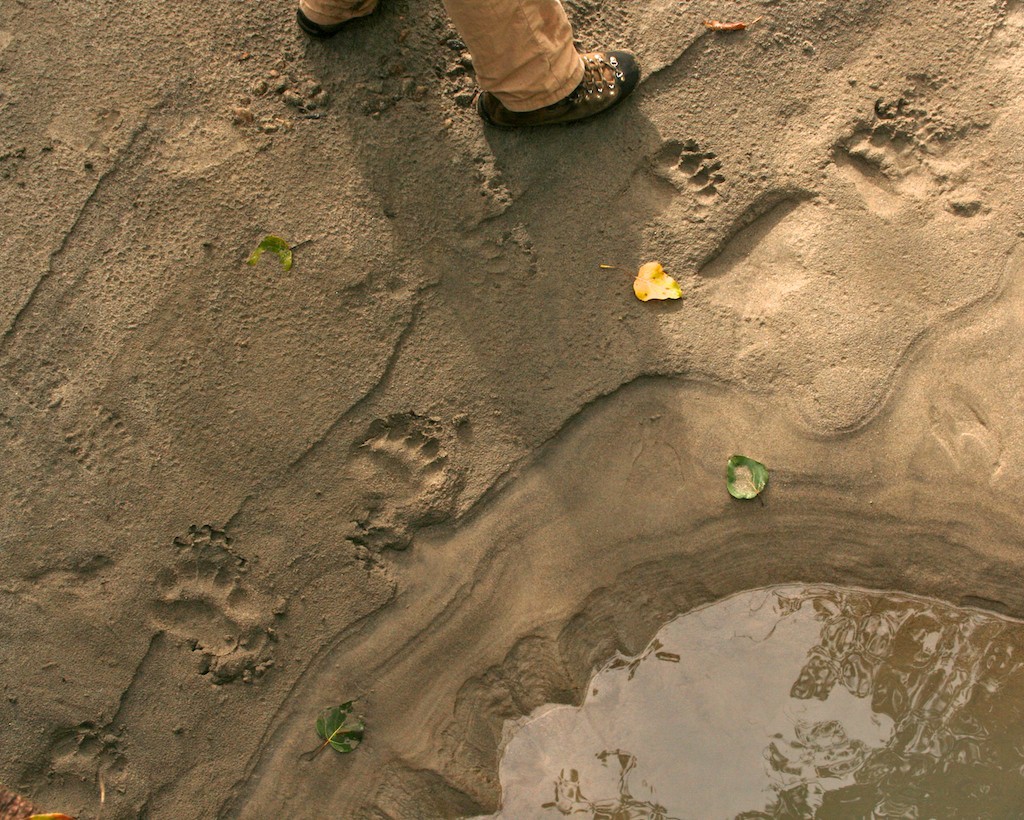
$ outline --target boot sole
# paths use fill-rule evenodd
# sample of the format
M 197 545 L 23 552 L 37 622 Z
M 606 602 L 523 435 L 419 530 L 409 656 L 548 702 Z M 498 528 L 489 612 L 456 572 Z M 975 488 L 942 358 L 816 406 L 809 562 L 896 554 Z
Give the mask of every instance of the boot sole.
M 331 38 L 343 30 L 350 21 L 346 21 L 341 23 L 330 26 L 323 26 L 312 21 L 298 8 L 296 11 L 296 21 L 300 29 L 308 35 L 314 38 L 324 40 Z

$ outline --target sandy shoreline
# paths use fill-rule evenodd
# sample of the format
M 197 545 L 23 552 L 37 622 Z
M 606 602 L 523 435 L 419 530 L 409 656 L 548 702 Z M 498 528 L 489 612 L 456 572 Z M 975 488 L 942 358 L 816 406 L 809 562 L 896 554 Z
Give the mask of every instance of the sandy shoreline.
M 346 43 L 305 42 L 282 1 L 238 9 L 195 5 L 67 8 L 8 1 L 0 21 L 0 193 L 4 220 L 0 313 L 0 550 L 6 569 L 0 600 L 0 782 L 46 809 L 95 818 L 105 783 L 104 817 L 446 817 L 493 812 L 499 801 L 496 758 L 503 723 L 548 702 L 577 702 L 592 669 L 616 651 L 637 651 L 674 614 L 743 589 L 796 580 L 892 588 L 1024 616 L 1020 574 L 1022 279 L 1024 8 L 1020 3 L 828 2 L 566 4 L 584 44 L 634 48 L 646 70 L 635 100 L 598 122 L 533 134 L 485 132 L 467 104 L 466 57 L 437 4 L 398 1 L 356 26 Z M 370 728 L 357 753 L 302 761 L 320 708 L 359 696 Z M 761 459 L 773 470 L 766 504 L 739 505 L 724 493 L 724 462 L 735 451 Z M 640 304 L 613 263 L 631 269 L 655 258 L 680 280 L 685 298 L 673 305 Z M 303 242 L 288 273 L 270 256 L 252 269 L 243 260 L 266 232 Z M 729 36 L 706 33 L 702 19 L 765 15 L 753 30 Z M 271 87 L 281 81 L 318 105 L 307 119 Z

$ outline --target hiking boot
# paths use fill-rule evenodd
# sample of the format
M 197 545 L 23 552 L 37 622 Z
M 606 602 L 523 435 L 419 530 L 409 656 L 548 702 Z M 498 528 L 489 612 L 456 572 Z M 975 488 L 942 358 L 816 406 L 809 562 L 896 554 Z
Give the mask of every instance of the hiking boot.
M 510 128 L 569 123 L 593 116 L 612 107 L 631 93 L 638 83 L 640 73 L 639 64 L 631 53 L 620 51 L 582 53 L 584 72 L 582 81 L 566 98 L 546 107 L 528 112 L 515 112 L 508 109 L 490 92 L 482 92 L 477 100 L 478 113 L 487 124 L 499 127 Z
M 346 20 L 340 23 L 325 25 L 319 24 L 309 19 L 300 8 L 296 12 L 297 24 L 304 32 L 312 37 L 319 39 L 327 39 L 332 37 L 337 34 L 349 24 L 353 20 Z

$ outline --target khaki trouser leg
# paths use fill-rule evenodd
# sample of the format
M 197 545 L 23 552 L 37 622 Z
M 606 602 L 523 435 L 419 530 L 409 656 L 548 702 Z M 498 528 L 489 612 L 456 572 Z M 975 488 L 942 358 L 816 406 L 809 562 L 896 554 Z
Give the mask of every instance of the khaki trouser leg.
M 444 0 L 449 15 L 472 54 L 473 64 L 480 88 L 495 94 L 506 107 L 514 111 L 529 111 L 544 107 L 564 98 L 581 82 L 583 73 L 582 61 L 573 44 L 572 29 L 559 0 Z M 314 23 L 329 25 L 368 14 L 377 6 L 377 0 L 300 0 L 300 8 Z
M 313 22 L 322 25 L 328 25 L 340 23 L 358 17 L 370 14 L 377 7 L 377 0 L 300 0 L 299 5 L 304 14 Z
M 529 111 L 547 106 L 567 96 L 582 81 L 583 67 L 581 59 L 573 44 L 572 29 L 559 0 L 443 0 L 450 17 L 471 52 L 474 70 L 481 88 L 494 94 L 511 111 Z

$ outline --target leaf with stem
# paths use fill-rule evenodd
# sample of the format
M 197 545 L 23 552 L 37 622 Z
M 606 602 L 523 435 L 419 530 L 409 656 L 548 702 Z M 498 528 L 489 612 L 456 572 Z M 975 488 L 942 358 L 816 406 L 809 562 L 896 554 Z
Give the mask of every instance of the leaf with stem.
M 601 264 L 597 267 L 603 270 L 618 270 L 625 273 L 633 279 L 633 288 L 635 296 L 641 301 L 678 299 L 682 297 L 682 291 L 677 281 L 665 272 L 660 262 L 650 262 L 641 266 L 635 275 L 616 265 Z
M 325 709 L 316 720 L 316 731 L 319 737 L 324 741 L 312 756 L 317 754 L 329 744 L 340 753 L 349 753 L 355 750 L 362 741 L 365 729 L 365 724 L 362 717 L 353 714 L 354 701 L 349 701 L 338 706 Z

